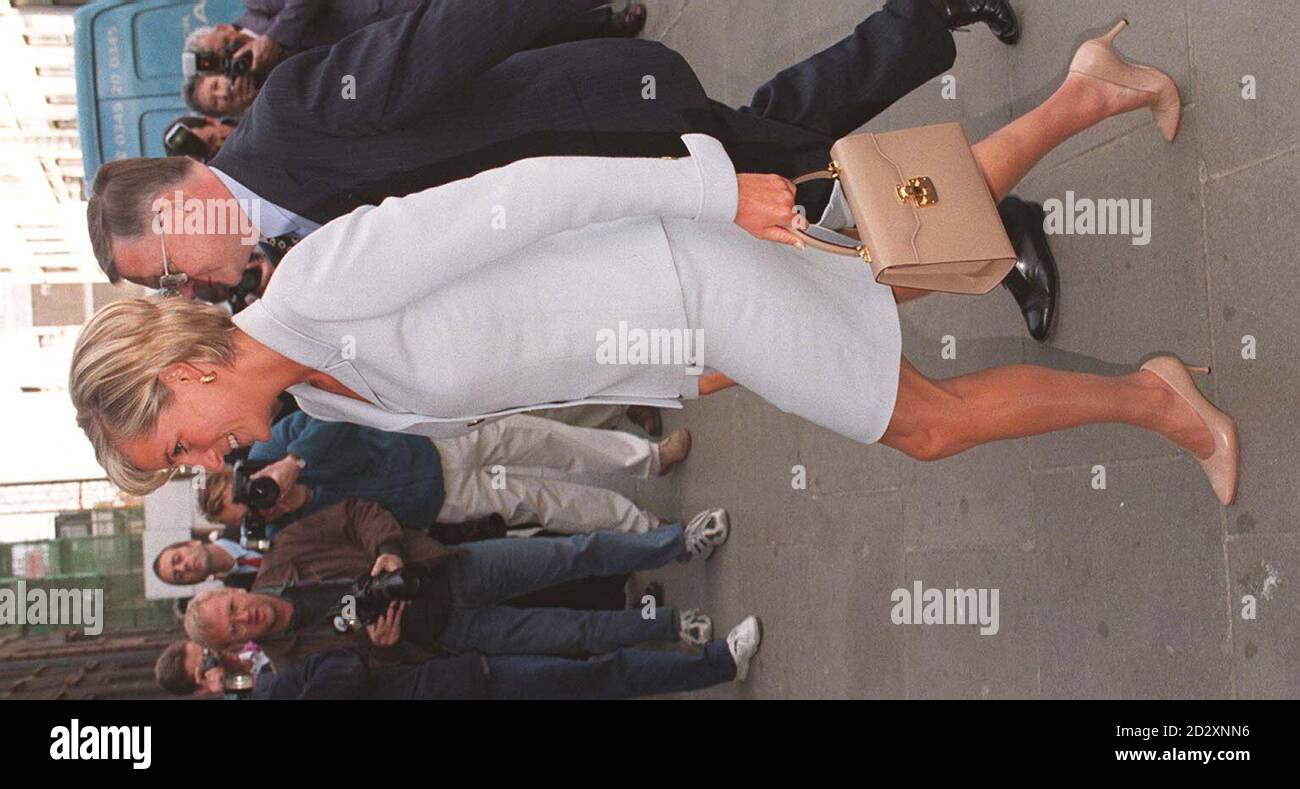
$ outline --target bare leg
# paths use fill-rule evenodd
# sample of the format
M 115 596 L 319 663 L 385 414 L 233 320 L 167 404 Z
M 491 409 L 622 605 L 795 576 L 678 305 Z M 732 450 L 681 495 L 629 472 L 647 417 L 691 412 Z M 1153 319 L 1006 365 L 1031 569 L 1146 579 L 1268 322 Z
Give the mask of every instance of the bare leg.
M 1156 432 L 1203 459 L 1214 451 L 1212 435 L 1196 412 L 1157 377 L 1149 372 L 1110 377 L 1060 371 L 1029 365 L 1003 366 L 945 380 L 928 380 L 903 357 L 901 361 L 898 397 L 891 422 L 880 442 L 920 459 L 931 460 L 947 457 L 988 442 L 1040 434 L 1086 424 L 1123 423 Z
M 1149 100 L 1144 94 L 1081 74 L 1071 72 L 1055 93 L 1046 101 L 974 145 L 972 153 L 986 180 L 995 202 L 1001 201 L 1042 157 L 1070 137 L 1109 117 L 1146 106 Z M 895 301 L 900 304 L 926 295 L 929 291 L 893 287 Z M 857 237 L 855 228 L 839 231 Z
M 1063 83 L 1046 101 L 974 145 L 972 151 L 996 202 L 1007 196 L 1028 171 L 1047 153 L 1070 137 L 1112 116 L 1144 107 L 1150 102 L 1149 95 L 1071 71 Z

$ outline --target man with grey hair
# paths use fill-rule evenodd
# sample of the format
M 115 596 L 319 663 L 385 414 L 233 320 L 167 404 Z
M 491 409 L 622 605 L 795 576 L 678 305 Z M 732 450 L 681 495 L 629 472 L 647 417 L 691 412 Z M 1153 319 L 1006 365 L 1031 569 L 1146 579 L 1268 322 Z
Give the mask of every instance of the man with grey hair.
M 241 234 L 207 227 L 161 238 L 149 229 L 157 211 L 174 210 L 174 197 L 260 208 L 256 230 L 265 239 L 292 243 L 353 209 L 438 186 L 526 158 L 545 156 L 681 156 L 683 132 L 708 133 L 721 140 L 744 171 L 797 175 L 823 167 L 836 136 L 855 127 L 954 62 L 955 48 L 930 0 L 893 0 L 858 26 L 853 36 L 787 70 L 758 90 L 753 105 L 735 110 L 709 98 L 685 59 L 665 46 L 648 40 L 600 39 L 530 50 L 529 45 L 575 16 L 604 5 L 598 0 L 480 0 L 470 3 L 423 1 L 416 10 L 369 25 L 331 47 L 302 52 L 274 69 L 241 125 L 208 164 L 132 158 L 105 163 L 95 175 L 86 215 L 94 254 L 111 282 L 124 278 L 155 288 L 166 263 L 185 293 L 184 279 L 234 286 L 242 279 L 254 250 Z M 655 101 L 643 99 L 643 77 L 656 75 Z M 819 197 L 801 189 L 800 202 L 815 216 Z

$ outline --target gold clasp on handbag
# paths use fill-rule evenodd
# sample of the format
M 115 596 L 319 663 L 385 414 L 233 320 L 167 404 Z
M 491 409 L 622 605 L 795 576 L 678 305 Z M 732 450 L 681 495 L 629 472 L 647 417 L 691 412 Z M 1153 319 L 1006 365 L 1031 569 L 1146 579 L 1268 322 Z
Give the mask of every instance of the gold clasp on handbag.
M 931 178 L 924 176 L 910 178 L 905 184 L 896 185 L 896 194 L 900 203 L 910 203 L 919 208 L 930 207 L 937 203 L 938 199 L 937 191 Z

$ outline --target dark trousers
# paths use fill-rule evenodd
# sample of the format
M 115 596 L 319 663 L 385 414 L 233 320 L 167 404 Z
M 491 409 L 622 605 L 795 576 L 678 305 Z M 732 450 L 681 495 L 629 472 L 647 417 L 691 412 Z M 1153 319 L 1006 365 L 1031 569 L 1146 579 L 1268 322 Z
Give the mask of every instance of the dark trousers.
M 738 172 L 775 173 L 791 178 L 826 167 L 830 158 L 830 147 L 835 141 L 859 128 L 906 94 L 952 67 L 956 58 L 955 45 L 938 5 L 931 0 L 887 0 L 883 9 L 869 16 L 847 37 L 828 48 L 784 70 L 757 90 L 748 106 L 733 108 L 713 102 L 716 128 L 710 131 L 725 144 Z M 821 216 L 832 189 L 829 180 L 800 185 L 798 199 L 812 222 Z
M 613 8 L 609 5 L 605 5 L 580 14 L 532 42 L 529 48 L 542 48 L 575 41 L 596 38 L 612 37 L 618 35 L 613 29 Z

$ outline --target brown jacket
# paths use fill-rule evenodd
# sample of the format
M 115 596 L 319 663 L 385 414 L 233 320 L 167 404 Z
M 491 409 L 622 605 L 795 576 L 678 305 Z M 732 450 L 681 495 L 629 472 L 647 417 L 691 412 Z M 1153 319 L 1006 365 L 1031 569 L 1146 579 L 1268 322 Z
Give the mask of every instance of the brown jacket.
M 293 523 L 276 534 L 253 583 L 253 590 L 317 583 L 347 583 L 370 571 L 380 553 L 397 553 L 406 564 L 418 563 L 434 568 L 460 550 L 447 547 L 418 531 L 401 528 L 395 518 L 379 504 L 366 500 L 351 498 L 316 512 Z M 370 644 L 364 630 L 354 635 L 338 635 L 323 623 L 287 638 L 267 640 L 259 644 L 277 667 L 296 662 L 309 654 L 336 647 L 358 648 L 374 663 L 410 662 L 426 659 L 436 653 L 401 642 L 390 648 L 377 648 Z M 444 576 L 440 576 L 441 582 L 435 589 L 431 605 L 445 616 L 450 607 L 450 591 Z

